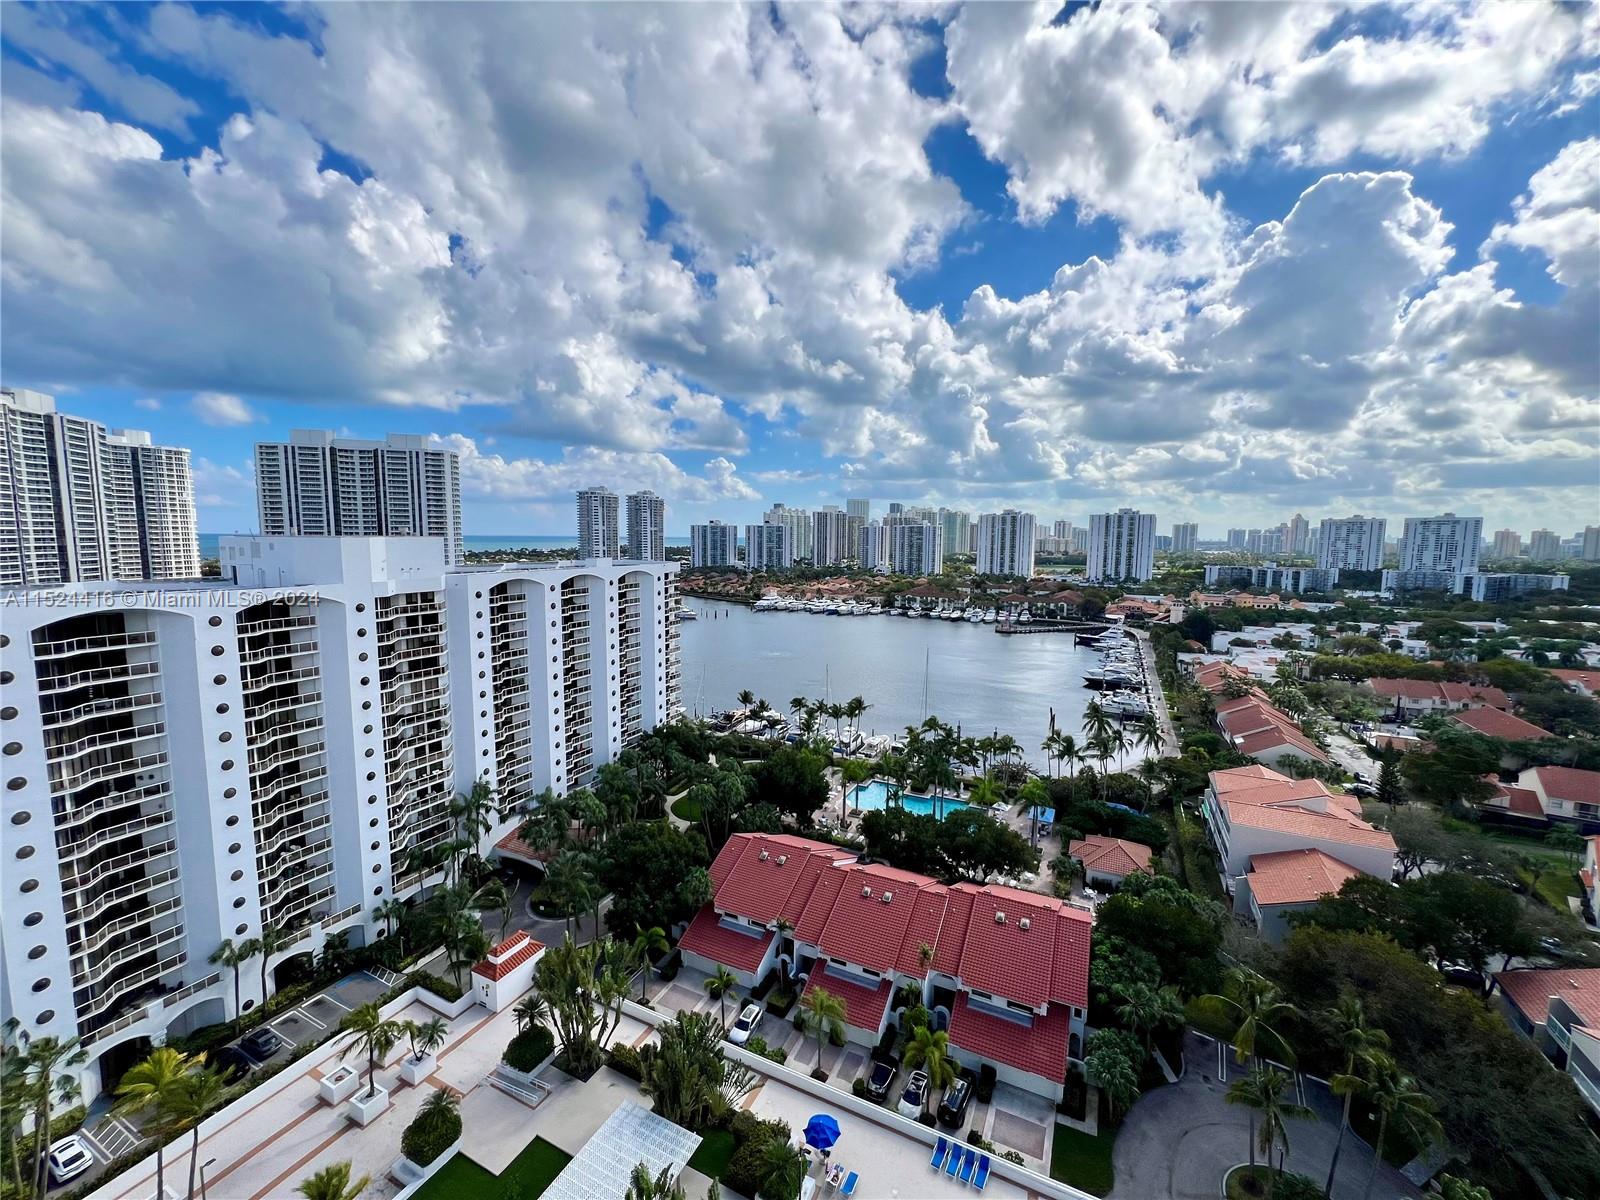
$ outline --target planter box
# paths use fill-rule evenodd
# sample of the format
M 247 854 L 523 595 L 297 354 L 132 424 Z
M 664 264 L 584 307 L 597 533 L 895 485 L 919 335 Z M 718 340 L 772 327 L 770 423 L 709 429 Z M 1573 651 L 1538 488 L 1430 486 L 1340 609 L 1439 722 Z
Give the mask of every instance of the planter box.
M 452 1001 L 442 998 L 425 988 L 418 986 L 416 993 L 416 999 L 427 1007 L 448 1018 L 454 1018 L 465 1012 L 478 1001 L 472 989 L 467 990 L 459 999 Z
M 400 1077 L 406 1084 L 414 1086 L 423 1083 L 436 1067 L 436 1057 L 432 1053 L 420 1059 L 406 1056 L 400 1067 Z
M 359 1071 L 350 1066 L 342 1066 L 320 1078 L 319 1086 L 320 1096 L 325 1104 L 336 1105 L 346 1100 L 358 1090 L 361 1085 L 361 1076 Z
M 403 1155 L 399 1156 L 390 1167 L 389 1176 L 402 1186 L 393 1200 L 405 1200 L 421 1188 L 426 1181 L 439 1171 L 459 1152 L 462 1143 L 458 1140 L 444 1151 L 431 1163 L 424 1167 L 413 1163 Z
M 346 1102 L 345 1114 L 349 1119 L 364 1127 L 368 1125 L 384 1113 L 391 1103 L 388 1091 L 380 1084 L 370 1096 L 365 1088 L 359 1089 L 357 1094 Z

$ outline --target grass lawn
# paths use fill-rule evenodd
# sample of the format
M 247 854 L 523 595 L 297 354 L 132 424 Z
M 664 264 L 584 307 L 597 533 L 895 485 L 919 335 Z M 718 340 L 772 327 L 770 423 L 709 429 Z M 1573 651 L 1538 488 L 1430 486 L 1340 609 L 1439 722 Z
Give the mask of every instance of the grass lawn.
M 1548 905 L 1562 913 L 1570 912 L 1567 898 L 1579 896 L 1579 883 L 1576 875 L 1568 871 L 1564 862 L 1558 866 L 1552 865 L 1540 875 L 1534 893 Z M 1526 885 L 1532 876 L 1520 868 L 1517 873 L 1520 880 Z
M 1052 1178 L 1097 1196 L 1104 1196 L 1111 1190 L 1114 1180 L 1112 1161 L 1114 1135 L 1091 1136 L 1058 1123 L 1055 1127 L 1050 1172 Z
M 723 1129 L 714 1129 L 705 1132 L 701 1143 L 687 1165 L 709 1177 L 720 1179 L 736 1149 L 737 1143 L 732 1131 Z
M 462 1153 L 455 1156 L 415 1194 L 414 1200 L 487 1200 L 514 1193 L 521 1200 L 533 1200 L 546 1190 L 570 1160 L 571 1156 L 543 1139 L 534 1137 L 499 1177 L 492 1174 Z
M 671 806 L 671 812 L 676 817 L 692 824 L 698 823 L 702 815 L 701 807 L 698 801 L 686 795 L 673 802 Z
M 1230 1044 L 1236 1031 L 1232 1023 L 1225 1018 L 1205 1010 L 1198 1005 L 1197 998 L 1186 1001 L 1185 1008 L 1187 1023 L 1194 1028 L 1226 1044 Z

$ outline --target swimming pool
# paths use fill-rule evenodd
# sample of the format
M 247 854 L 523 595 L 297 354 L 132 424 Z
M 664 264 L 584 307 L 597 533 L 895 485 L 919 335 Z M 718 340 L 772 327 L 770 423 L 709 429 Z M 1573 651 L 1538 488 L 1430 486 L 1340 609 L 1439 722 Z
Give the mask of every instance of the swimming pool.
M 889 793 L 889 784 L 880 778 L 857 786 L 850 793 L 849 802 L 852 807 L 864 811 L 880 810 L 886 807 Z M 906 792 L 902 795 L 900 803 L 906 811 L 922 815 L 934 815 L 934 801 L 933 797 Z M 939 804 L 943 815 L 968 807 L 963 801 L 946 798 Z

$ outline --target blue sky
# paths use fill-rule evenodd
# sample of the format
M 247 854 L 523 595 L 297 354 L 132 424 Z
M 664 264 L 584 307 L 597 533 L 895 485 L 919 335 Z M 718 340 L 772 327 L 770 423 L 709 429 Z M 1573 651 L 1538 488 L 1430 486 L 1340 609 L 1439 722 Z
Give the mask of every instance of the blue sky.
M 982 509 L 1019 504 L 1050 520 L 1128 504 L 1220 531 L 1305 514 L 1481 512 L 1489 528 L 1575 527 L 1599 493 L 1600 84 L 1593 8 L 1534 4 L 1456 9 L 989 5 L 927 17 L 804 6 L 202 6 L 10 5 L 2 33 L 4 382 L 55 393 L 59 406 L 193 448 L 203 530 L 251 528 L 250 446 L 298 427 L 437 433 L 463 452 L 469 533 L 566 533 L 575 486 L 652 487 L 668 498 L 673 533 L 709 516 L 746 521 L 772 501 L 818 506 L 853 494 Z

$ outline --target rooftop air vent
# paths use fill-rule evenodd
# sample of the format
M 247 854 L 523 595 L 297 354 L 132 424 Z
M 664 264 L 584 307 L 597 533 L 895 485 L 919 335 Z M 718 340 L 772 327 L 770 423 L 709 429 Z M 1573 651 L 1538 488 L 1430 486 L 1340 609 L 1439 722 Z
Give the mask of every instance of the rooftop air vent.
M 769 854 L 767 850 L 764 849 L 759 852 L 759 861 L 765 861 L 769 859 Z
M 1030 918 L 1024 917 L 1019 919 L 1018 926 L 1020 930 L 1027 931 L 1030 927 Z
M 782 866 L 786 864 L 787 860 L 787 855 L 779 855 L 776 859 L 777 865 Z
M 893 898 L 893 891 L 883 891 L 881 898 L 883 903 L 887 904 L 892 902 Z
M 873 894 L 870 886 L 863 886 L 861 894 L 863 897 L 870 898 Z
M 1002 925 L 1006 923 L 1006 914 L 1002 911 L 996 911 L 995 916 L 995 923 Z

